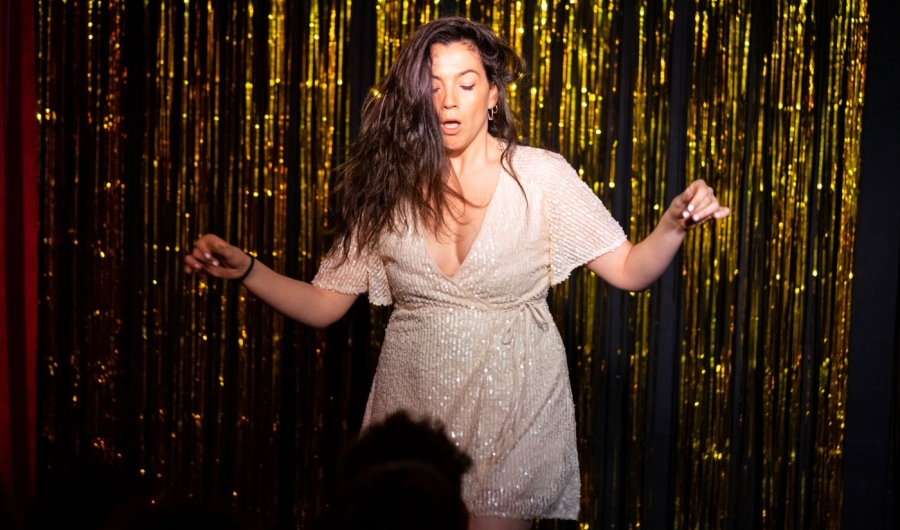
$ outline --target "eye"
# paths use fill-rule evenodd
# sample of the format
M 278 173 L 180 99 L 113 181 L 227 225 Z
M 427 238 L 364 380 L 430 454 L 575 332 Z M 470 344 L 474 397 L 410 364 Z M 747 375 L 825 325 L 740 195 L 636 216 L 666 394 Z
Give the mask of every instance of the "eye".
M 472 85 L 462 85 L 460 88 L 464 89 L 462 90 L 470 91 L 474 89 L 474 84 Z

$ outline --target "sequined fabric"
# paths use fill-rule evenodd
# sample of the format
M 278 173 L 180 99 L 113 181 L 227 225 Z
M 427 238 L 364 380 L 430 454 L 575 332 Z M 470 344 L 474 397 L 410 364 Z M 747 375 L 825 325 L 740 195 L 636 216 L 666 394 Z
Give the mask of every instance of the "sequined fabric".
M 452 439 L 472 457 L 475 465 L 464 481 L 464 497 L 471 513 L 482 516 L 577 519 L 580 487 L 575 438 L 574 412 L 564 348 L 545 301 L 550 286 L 566 279 L 572 269 L 620 246 L 626 237 L 620 226 L 562 157 L 540 149 L 519 147 L 512 163 L 526 194 L 505 171 L 488 206 L 481 231 L 455 276 L 444 275 L 428 254 L 424 236 L 412 228 L 385 236 L 371 255 L 353 256 L 339 266 L 331 255 L 324 260 L 313 284 L 352 295 L 368 292 L 372 304 L 394 304 L 367 407 L 364 426 L 400 409 L 440 419 Z

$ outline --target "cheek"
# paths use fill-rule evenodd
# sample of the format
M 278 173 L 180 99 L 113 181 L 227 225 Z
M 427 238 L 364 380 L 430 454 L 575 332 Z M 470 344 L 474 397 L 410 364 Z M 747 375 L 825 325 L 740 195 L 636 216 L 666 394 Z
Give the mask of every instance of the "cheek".
M 471 112 L 478 114 L 485 113 L 490 106 L 490 100 L 488 94 L 473 92 L 468 92 L 466 96 Z

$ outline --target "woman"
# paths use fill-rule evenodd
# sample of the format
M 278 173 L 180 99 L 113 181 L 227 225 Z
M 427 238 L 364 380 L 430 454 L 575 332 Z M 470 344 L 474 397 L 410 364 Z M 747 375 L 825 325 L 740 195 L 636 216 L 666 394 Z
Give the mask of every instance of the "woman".
M 668 267 L 688 229 L 729 214 L 702 180 L 692 183 L 669 207 L 656 229 L 641 243 L 633 246 L 597 198 L 559 154 L 518 145 L 514 116 L 506 100 L 506 89 L 524 70 L 524 61 L 488 27 L 456 17 L 439 19 L 420 27 L 405 46 L 390 71 L 364 105 L 360 136 L 338 176 L 336 243 L 311 284 L 283 277 L 213 235 L 202 236 L 185 260 L 186 272 L 201 271 L 220 278 L 241 279 L 246 287 L 277 310 L 310 326 L 325 327 L 343 316 L 359 294 L 367 293 L 372 304 L 394 304 L 367 408 L 364 427 L 400 409 L 440 419 L 451 438 L 473 458 L 475 468 L 465 477 L 464 497 L 471 516 L 471 528 L 528 528 L 535 517 L 577 519 L 580 491 L 573 406 L 563 346 L 546 304 L 548 289 L 583 263 L 615 287 L 632 291 L 647 288 Z

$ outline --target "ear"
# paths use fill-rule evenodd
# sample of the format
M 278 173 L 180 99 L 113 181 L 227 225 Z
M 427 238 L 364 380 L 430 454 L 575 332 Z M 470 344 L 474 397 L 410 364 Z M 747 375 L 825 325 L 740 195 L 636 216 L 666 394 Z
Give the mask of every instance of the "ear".
M 499 90 L 496 84 L 492 84 L 489 93 L 489 108 L 493 108 L 498 103 L 499 97 Z

